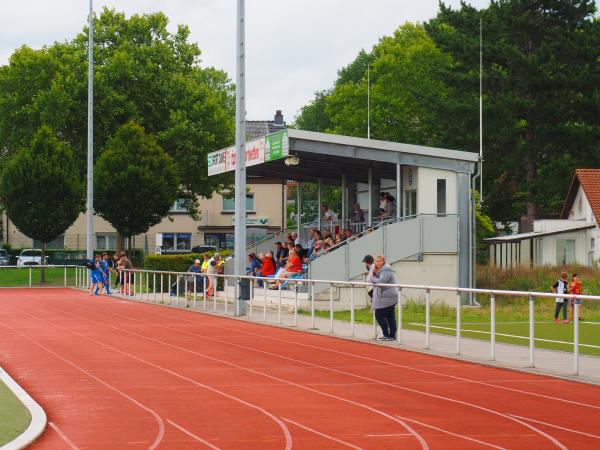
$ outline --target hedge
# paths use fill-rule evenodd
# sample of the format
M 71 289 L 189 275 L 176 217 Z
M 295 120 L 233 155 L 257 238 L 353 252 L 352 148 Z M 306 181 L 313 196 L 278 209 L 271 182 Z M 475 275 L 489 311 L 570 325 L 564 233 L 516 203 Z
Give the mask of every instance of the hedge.
M 191 253 L 183 254 L 161 255 L 151 255 L 146 257 L 144 261 L 144 269 L 149 270 L 177 272 L 186 272 L 188 268 L 192 265 L 195 259 L 203 260 L 203 255 L 207 253 L 210 257 L 216 252 L 207 252 L 205 253 Z M 231 255 L 233 251 L 226 250 L 217 252 L 223 257 Z

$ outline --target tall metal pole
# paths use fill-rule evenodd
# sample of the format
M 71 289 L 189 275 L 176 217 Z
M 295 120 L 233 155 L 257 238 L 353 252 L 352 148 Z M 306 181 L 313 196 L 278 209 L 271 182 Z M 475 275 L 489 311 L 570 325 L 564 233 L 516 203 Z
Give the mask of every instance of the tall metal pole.
M 87 241 L 86 252 L 88 260 L 93 258 L 94 244 L 94 230 L 93 217 L 94 213 L 93 206 L 93 94 L 94 72 L 93 49 L 94 41 L 93 36 L 94 32 L 93 23 L 93 0 L 89 1 L 89 26 L 88 49 L 88 115 L 87 156 L 87 211 L 86 215 L 87 223 Z
M 370 65 L 369 63 L 367 70 L 367 139 L 370 139 Z
M 483 71 L 482 58 L 482 18 L 480 18 L 480 50 L 479 55 L 480 59 L 479 82 L 479 89 L 480 93 L 479 98 L 479 115 L 480 125 L 479 160 L 479 178 L 479 194 L 480 192 L 479 200 L 479 204 L 483 203 L 483 171 L 482 173 L 483 166 L 483 111 L 482 88 L 482 75 Z
M 236 158 L 235 181 L 235 234 L 234 251 L 236 256 L 235 261 L 235 274 L 239 276 L 245 275 L 246 229 L 246 180 L 245 147 L 246 134 L 245 109 L 245 0 L 237 0 L 237 59 L 236 82 Z M 244 315 L 246 306 L 244 301 L 236 297 L 236 315 Z M 238 288 L 238 295 L 242 290 Z

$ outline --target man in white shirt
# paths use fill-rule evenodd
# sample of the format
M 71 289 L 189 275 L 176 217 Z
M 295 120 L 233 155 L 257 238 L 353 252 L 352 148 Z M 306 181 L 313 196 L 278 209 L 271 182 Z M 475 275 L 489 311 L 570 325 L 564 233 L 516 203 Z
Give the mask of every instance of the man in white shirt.
M 336 222 L 338 221 L 338 217 L 336 213 L 330 210 L 328 206 L 326 204 L 322 204 L 321 206 L 322 220 L 328 222 Z

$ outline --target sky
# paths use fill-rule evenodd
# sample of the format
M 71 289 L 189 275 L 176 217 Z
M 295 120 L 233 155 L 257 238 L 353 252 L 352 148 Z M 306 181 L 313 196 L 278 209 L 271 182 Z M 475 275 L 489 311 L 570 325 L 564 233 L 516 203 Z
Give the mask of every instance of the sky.
M 399 26 L 406 22 L 423 22 L 435 16 L 438 9 L 438 0 L 246 0 L 246 77 L 247 119 L 252 120 L 271 120 L 276 109 L 282 109 L 286 121 L 292 122 L 302 106 L 310 102 L 316 91 L 329 88 L 336 79 L 338 70 L 352 61 L 361 49 L 370 49 L 382 36 L 391 34 Z M 179 24 L 189 25 L 191 33 L 190 40 L 198 43 L 202 52 L 202 65 L 215 67 L 224 70 L 235 80 L 236 48 L 235 38 L 236 24 L 236 0 L 94 0 L 94 10 L 99 11 L 106 6 L 130 15 L 162 11 L 169 17 L 172 31 Z M 0 0 L 0 65 L 7 64 L 9 56 L 17 48 L 24 45 L 36 48 L 71 39 L 82 30 L 87 20 L 88 0 Z M 481 9 L 489 4 L 489 0 L 466 0 Z M 445 4 L 457 7 L 460 0 L 445 0 Z

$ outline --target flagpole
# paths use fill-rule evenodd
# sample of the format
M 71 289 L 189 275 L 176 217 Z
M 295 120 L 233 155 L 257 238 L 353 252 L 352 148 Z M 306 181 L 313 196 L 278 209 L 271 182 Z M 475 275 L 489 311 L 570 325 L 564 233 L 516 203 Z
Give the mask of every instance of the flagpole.
M 88 60 L 88 118 L 87 141 L 87 208 L 86 213 L 87 227 L 86 254 L 88 259 L 92 259 L 94 250 L 94 228 L 93 217 L 94 213 L 93 200 L 93 94 L 94 72 L 93 50 L 94 42 L 93 33 L 94 35 L 93 12 L 93 0 L 89 1 Z

